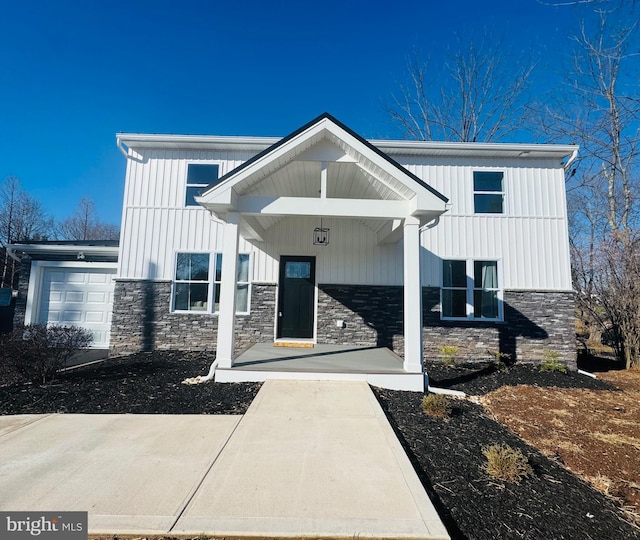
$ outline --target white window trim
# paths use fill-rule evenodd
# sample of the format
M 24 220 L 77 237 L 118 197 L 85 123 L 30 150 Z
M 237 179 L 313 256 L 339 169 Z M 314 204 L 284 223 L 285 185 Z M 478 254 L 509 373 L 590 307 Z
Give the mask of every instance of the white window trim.
M 187 204 L 187 196 L 188 188 L 193 187 L 203 188 L 207 188 L 209 184 L 189 183 L 189 165 L 205 165 L 218 166 L 218 178 L 222 177 L 221 170 L 221 164 L 217 163 L 197 161 L 190 161 L 186 163 L 184 188 L 183 195 L 183 200 L 184 208 L 195 209 L 203 209 L 203 207 L 198 204 L 192 205 Z
M 199 250 L 176 250 L 173 257 L 172 280 L 170 307 L 170 312 L 178 314 L 205 315 L 219 315 L 219 311 L 213 311 L 215 295 L 215 287 L 222 282 L 215 281 L 215 268 L 217 255 L 223 253 L 219 251 L 212 252 Z M 209 287 L 207 295 L 207 310 L 179 310 L 175 308 L 175 294 L 176 284 L 189 282 L 190 281 L 178 280 L 175 278 L 178 254 L 205 254 L 209 255 L 209 266 L 207 283 Z M 236 285 L 241 284 L 248 284 L 248 288 L 247 311 L 236 311 L 236 315 L 249 315 L 251 311 L 252 279 L 252 266 L 253 260 L 252 253 L 248 252 L 239 252 L 238 255 L 249 255 L 248 281 L 237 282 Z
M 475 168 L 472 171 L 471 185 L 472 189 L 472 202 L 471 207 L 473 210 L 473 215 L 482 216 L 490 216 L 494 217 L 505 216 L 508 214 L 506 191 L 506 182 L 507 174 L 505 170 L 501 169 L 495 169 L 491 168 L 487 169 Z M 483 172 L 502 173 L 502 191 L 476 191 L 474 187 L 474 176 L 476 172 Z M 475 195 L 502 195 L 502 212 L 498 213 L 488 212 L 477 212 L 475 209 Z
M 443 315 L 443 301 L 442 294 L 444 289 L 451 290 L 462 290 L 462 287 L 444 287 L 443 282 L 443 266 L 441 262 L 440 267 L 440 319 L 446 321 L 496 322 L 504 322 L 503 292 L 502 281 L 503 272 L 502 265 L 502 260 L 489 257 L 480 257 L 472 259 L 449 257 L 442 257 L 442 261 L 446 260 L 457 261 L 464 261 L 466 266 L 466 276 L 467 280 L 466 293 L 466 317 L 447 317 Z M 492 318 L 474 317 L 474 290 L 493 290 L 497 291 L 498 307 L 498 318 Z M 496 262 L 498 275 L 498 288 L 491 288 L 487 289 L 474 287 L 474 263 L 478 261 Z

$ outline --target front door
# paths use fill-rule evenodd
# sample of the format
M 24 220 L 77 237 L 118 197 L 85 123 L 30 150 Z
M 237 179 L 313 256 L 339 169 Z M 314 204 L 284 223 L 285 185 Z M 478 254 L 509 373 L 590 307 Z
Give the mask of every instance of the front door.
M 303 256 L 281 256 L 280 263 L 277 338 L 313 338 L 314 326 L 315 278 L 315 257 Z

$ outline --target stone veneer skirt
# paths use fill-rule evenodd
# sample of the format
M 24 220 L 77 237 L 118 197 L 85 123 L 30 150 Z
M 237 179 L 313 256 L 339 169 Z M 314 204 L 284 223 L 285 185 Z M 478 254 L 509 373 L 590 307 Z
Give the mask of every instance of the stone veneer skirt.
M 509 354 L 513 360 L 540 362 L 546 351 L 553 350 L 572 368 L 576 368 L 576 355 L 574 321 L 574 298 L 572 292 L 520 291 L 504 291 L 504 322 L 440 321 L 439 288 L 423 288 L 423 347 L 425 358 L 440 358 L 439 346 L 458 346 L 457 358 L 468 360 L 483 360 L 494 357 L 497 352 Z M 170 313 L 171 281 L 116 280 L 110 351 L 116 355 L 159 349 L 215 351 L 217 337 L 217 316 L 212 314 Z M 403 299 L 401 286 L 336 285 L 318 284 L 317 343 L 387 347 L 403 355 Z M 236 351 L 240 351 L 255 343 L 272 341 L 274 337 L 276 306 L 276 284 L 255 284 L 251 285 L 250 314 L 236 316 Z M 344 321 L 344 327 L 339 327 L 335 321 Z

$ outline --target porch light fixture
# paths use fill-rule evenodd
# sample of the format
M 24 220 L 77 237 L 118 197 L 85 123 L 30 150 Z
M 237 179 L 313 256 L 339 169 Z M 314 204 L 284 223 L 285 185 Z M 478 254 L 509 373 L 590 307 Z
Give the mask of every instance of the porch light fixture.
M 329 237 L 330 229 L 322 227 L 322 217 L 321 219 L 320 227 L 316 227 L 314 230 L 313 244 L 318 245 L 325 246 L 329 244 Z

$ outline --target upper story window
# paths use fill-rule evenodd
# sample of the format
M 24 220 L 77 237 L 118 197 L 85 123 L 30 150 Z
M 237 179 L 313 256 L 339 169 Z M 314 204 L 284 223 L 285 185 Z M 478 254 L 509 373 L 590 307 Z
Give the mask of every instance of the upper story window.
M 188 164 L 187 170 L 186 191 L 185 206 L 199 206 L 195 199 L 205 188 L 216 181 L 219 176 L 219 165 L 215 164 Z
M 483 260 L 443 260 L 443 267 L 441 297 L 441 315 L 443 319 L 498 320 L 502 320 L 502 292 L 499 285 L 498 274 L 498 262 Z
M 482 213 L 499 214 L 504 213 L 504 173 L 499 171 L 474 171 L 473 175 L 474 193 L 474 209 L 475 213 Z

